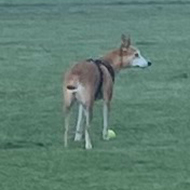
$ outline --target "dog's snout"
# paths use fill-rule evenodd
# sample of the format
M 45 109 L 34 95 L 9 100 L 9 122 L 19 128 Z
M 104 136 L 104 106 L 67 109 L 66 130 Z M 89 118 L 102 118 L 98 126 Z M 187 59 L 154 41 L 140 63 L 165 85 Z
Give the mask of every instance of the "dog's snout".
M 148 61 L 148 66 L 151 66 L 152 64 L 152 63 Z

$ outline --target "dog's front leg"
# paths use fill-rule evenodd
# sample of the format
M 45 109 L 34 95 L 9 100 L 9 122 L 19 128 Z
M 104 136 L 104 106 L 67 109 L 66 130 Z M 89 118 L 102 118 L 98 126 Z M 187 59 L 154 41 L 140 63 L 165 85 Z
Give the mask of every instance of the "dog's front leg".
M 103 139 L 105 140 L 109 140 L 108 133 L 108 112 L 109 108 L 107 107 L 109 107 L 107 102 L 105 101 L 104 100 L 103 107 Z
M 78 118 L 76 127 L 76 131 L 74 141 L 79 141 L 82 139 L 83 127 L 82 129 L 83 126 L 81 124 L 83 120 L 83 105 L 81 104 L 79 104 Z

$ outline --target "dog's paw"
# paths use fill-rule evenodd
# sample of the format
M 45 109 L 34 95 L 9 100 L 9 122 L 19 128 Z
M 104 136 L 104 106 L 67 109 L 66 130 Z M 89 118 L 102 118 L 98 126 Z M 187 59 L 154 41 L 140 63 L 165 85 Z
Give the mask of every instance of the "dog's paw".
M 107 141 L 111 138 L 109 138 L 108 134 L 104 135 L 103 135 L 102 139 L 103 137 L 103 140 Z
M 77 132 L 75 135 L 74 140 L 75 141 L 81 141 L 82 139 L 82 134 Z
M 86 143 L 85 146 L 86 151 L 87 150 L 91 150 L 92 148 L 92 144 L 90 143 Z
M 102 135 L 102 139 L 106 141 L 109 140 L 108 130 L 103 130 Z

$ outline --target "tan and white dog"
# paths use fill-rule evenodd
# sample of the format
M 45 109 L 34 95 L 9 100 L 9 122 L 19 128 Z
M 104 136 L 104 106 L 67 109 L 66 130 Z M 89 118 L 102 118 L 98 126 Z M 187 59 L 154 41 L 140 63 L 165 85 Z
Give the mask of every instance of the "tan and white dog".
M 93 60 L 91 59 L 80 62 L 73 66 L 65 75 L 64 88 L 63 86 L 64 94 L 65 120 L 65 130 L 64 139 L 65 147 L 69 146 L 68 145 L 69 114 L 73 102 L 76 101 L 80 104 L 79 105 L 78 120 L 76 126 L 75 141 L 80 141 L 84 133 L 85 147 L 87 149 L 91 149 L 92 147 L 91 139 L 89 133 L 90 124 L 92 117 L 92 112 L 94 101 L 97 99 L 103 99 L 103 130 L 102 134 L 104 140 L 108 140 L 108 115 L 110 104 L 112 97 L 114 81 L 115 73 L 123 69 L 132 67 L 136 67 L 145 68 L 151 65 L 141 54 L 139 50 L 131 45 L 131 41 L 130 38 L 126 38 L 125 35 L 122 35 L 121 40 L 122 40 L 120 48 L 114 50 L 107 54 L 103 57 L 97 60 Z M 83 116 L 85 116 L 85 123 L 84 130 L 82 124 Z

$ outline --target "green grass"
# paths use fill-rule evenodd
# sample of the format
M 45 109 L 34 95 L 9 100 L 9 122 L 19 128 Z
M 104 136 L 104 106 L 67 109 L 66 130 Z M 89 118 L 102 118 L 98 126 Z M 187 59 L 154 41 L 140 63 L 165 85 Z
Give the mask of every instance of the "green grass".
M 190 106 L 189 102 L 190 84 L 189 74 L 190 68 L 190 34 L 189 14 L 190 4 L 189 0 L 178 1 L 172 0 L 163 1 L 153 0 L 116 1 L 112 0 L 94 1 L 90 0 L 66 1 L 56 0 L 32 1 L 17 0 L 13 1 L 0 1 L 0 107 L 1 111 L 0 118 L 0 190 L 7 190 L 44 190 L 76 190 L 80 189 L 107 190 L 190 190 L 190 128 Z M 151 60 L 153 64 L 150 68 L 143 70 L 132 69 L 121 72 L 117 77 L 114 92 L 110 122 L 110 126 L 117 134 L 117 138 L 105 143 L 101 138 L 102 121 L 101 114 L 101 102 L 97 102 L 94 111 L 92 130 L 94 149 L 90 151 L 84 151 L 82 143 L 77 144 L 72 141 L 74 130 L 74 120 L 72 124 L 70 135 L 70 147 L 66 150 L 63 146 L 63 130 L 64 116 L 62 110 L 63 105 L 62 94 L 62 80 L 64 71 L 77 61 L 91 57 L 96 58 L 110 50 L 119 46 L 121 33 L 129 33 L 135 45 L 140 49 L 143 55 Z M 73 117 L 76 117 L 76 106 L 73 110 Z

